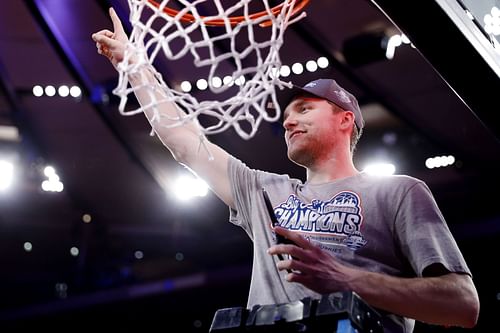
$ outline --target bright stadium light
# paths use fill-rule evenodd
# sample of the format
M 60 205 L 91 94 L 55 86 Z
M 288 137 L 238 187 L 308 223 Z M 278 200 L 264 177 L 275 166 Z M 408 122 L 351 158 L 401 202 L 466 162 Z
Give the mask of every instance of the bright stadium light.
M 3 191 L 10 187 L 13 181 L 14 175 L 14 166 L 12 163 L 2 160 L 0 160 L 0 191 Z
M 193 176 L 189 176 L 183 175 L 185 176 L 180 176 L 177 180 L 174 185 L 173 190 L 177 198 L 181 200 L 181 201 L 185 201 L 195 197 L 203 197 L 207 195 L 208 191 L 208 185 L 202 180 Z
M 396 170 L 394 164 L 390 163 L 371 163 L 366 166 L 363 170 L 365 172 L 372 175 L 380 175 L 378 176 L 390 175 L 394 174 Z

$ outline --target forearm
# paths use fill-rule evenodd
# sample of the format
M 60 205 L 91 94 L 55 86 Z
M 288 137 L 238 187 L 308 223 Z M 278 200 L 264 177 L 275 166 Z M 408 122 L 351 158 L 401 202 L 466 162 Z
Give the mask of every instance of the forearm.
M 154 74 L 155 69 L 150 66 L 143 66 L 136 72 L 128 74 L 129 83 L 133 88 L 134 93 L 148 120 L 159 135 L 165 136 L 172 132 L 179 131 L 189 131 L 197 135 L 201 135 L 201 129 L 196 120 L 196 118 L 188 119 L 186 113 L 173 102 L 169 98 L 165 90 L 167 88 L 162 86 Z
M 146 118 L 161 141 L 172 153 L 177 160 L 184 163 L 188 160 L 190 154 L 207 155 L 201 158 L 207 159 L 210 154 L 206 151 L 199 150 L 200 143 L 203 135 L 201 128 L 198 124 L 196 118 L 190 119 L 186 119 L 186 114 L 174 103 L 168 100 L 167 95 L 160 83 L 154 75 L 152 67 L 146 66 L 136 72 L 128 75 L 128 79 L 130 84 Z
M 371 305 L 386 311 L 408 317 L 431 324 L 471 327 L 475 325 L 479 308 L 479 304 L 476 291 L 468 276 L 456 274 L 449 274 L 438 277 L 414 278 L 399 278 L 371 272 L 358 271 L 350 281 L 350 289 L 356 292 Z
M 340 291 L 353 291 L 360 295 L 366 302 L 375 307 L 388 312 L 407 317 L 431 324 L 471 327 L 476 324 L 479 311 L 479 301 L 477 293 L 471 278 L 464 274 L 449 273 L 443 268 L 433 265 L 427 267 L 425 273 L 430 277 L 418 278 L 401 278 L 363 270 L 342 264 L 331 255 L 297 233 L 281 227 L 275 227 L 273 231 L 289 240 L 294 244 L 277 244 L 270 247 L 268 251 L 269 255 L 290 255 L 294 259 L 278 261 L 277 267 L 280 271 L 293 270 L 285 276 L 287 281 L 299 283 L 310 289 L 322 294 Z

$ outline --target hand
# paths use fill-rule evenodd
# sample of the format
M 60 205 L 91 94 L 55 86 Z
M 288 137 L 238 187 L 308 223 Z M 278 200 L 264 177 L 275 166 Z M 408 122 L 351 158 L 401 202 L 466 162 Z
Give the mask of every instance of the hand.
M 116 69 L 118 63 L 119 63 L 123 60 L 126 46 L 127 41 L 128 43 L 128 38 L 125 32 L 122 24 L 119 18 L 113 8 L 109 8 L 109 14 L 113 23 L 113 27 L 114 33 L 106 29 L 97 32 L 92 35 L 92 39 L 96 42 L 96 46 L 99 54 L 106 56 L 111 62 Z
M 300 235 L 282 227 L 277 226 L 273 229 L 276 233 L 287 238 L 295 244 L 279 244 L 272 246 L 268 249 L 268 253 L 272 255 L 290 255 L 293 259 L 280 261 L 276 264 L 279 271 L 290 270 L 293 272 L 286 274 L 286 280 L 290 282 L 297 282 L 314 291 L 322 294 L 327 293 L 350 290 L 350 282 L 361 272 L 355 269 L 346 266 L 342 264 L 331 255 L 306 239 Z

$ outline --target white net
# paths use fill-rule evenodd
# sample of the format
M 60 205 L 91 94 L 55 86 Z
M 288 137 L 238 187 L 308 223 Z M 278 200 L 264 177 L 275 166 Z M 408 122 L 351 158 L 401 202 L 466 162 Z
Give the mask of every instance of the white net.
M 288 84 L 279 79 L 281 64 L 279 53 L 287 26 L 305 15 L 294 16 L 293 10 L 298 0 L 285 0 L 277 10 L 269 5 L 268 0 L 258 1 L 263 15 L 257 17 L 250 13 L 255 13 L 256 1 L 247 0 L 239 1 L 219 0 L 177 1 L 179 11 L 168 14 L 164 11 L 174 7 L 173 1 L 164 0 L 160 5 L 144 0 L 129 0 L 131 32 L 124 59 L 118 66 L 119 82 L 113 93 L 120 97 L 119 111 L 124 115 L 132 115 L 146 111 L 153 112 L 153 120 L 166 127 L 178 126 L 189 120 L 198 119 L 204 134 L 217 134 L 231 127 L 245 140 L 254 136 L 262 120 L 273 122 L 280 118 L 280 109 L 276 99 L 276 89 Z M 179 62 L 179 71 L 186 71 L 186 58 L 201 76 L 198 83 L 200 94 L 208 98 L 198 100 L 189 89 L 174 88 L 167 85 L 162 76 L 152 65 L 167 58 L 169 65 L 184 58 L 184 62 Z M 150 97 L 136 109 L 129 106 L 130 95 L 140 91 Z M 161 104 L 172 102 L 178 106 L 178 112 L 173 115 L 162 112 Z M 241 16 L 241 22 L 234 22 L 235 15 Z M 212 27 L 217 22 L 222 26 Z M 271 102 L 275 109 L 269 107 Z

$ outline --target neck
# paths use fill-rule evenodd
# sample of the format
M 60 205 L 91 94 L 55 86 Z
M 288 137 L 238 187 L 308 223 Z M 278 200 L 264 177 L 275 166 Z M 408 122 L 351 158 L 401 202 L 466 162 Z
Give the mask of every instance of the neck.
M 354 166 L 351 153 L 347 151 L 327 158 L 315 161 L 312 165 L 307 167 L 307 182 L 311 184 L 318 184 L 330 182 L 339 179 L 354 176 L 360 172 Z

